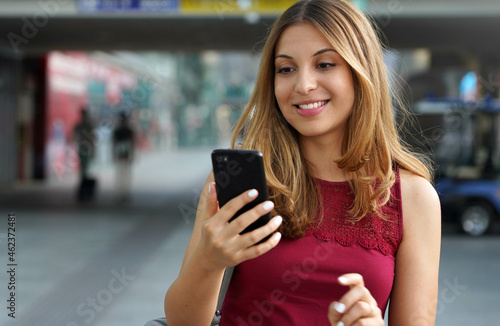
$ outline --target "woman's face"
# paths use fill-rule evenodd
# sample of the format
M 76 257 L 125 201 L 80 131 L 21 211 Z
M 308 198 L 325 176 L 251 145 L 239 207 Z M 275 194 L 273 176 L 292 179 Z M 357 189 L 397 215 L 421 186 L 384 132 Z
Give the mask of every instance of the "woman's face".
M 302 23 L 289 26 L 281 35 L 276 45 L 275 52 L 275 96 L 281 112 L 290 125 L 297 130 L 301 138 L 308 137 L 322 138 L 329 137 L 342 137 L 346 123 L 351 113 L 355 99 L 353 81 L 350 68 L 346 61 L 339 55 L 319 30 L 310 23 Z

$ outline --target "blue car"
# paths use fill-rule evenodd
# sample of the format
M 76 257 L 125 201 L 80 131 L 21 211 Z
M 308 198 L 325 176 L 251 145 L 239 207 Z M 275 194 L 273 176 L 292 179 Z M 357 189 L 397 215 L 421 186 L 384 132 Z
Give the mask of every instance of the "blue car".
M 419 148 L 433 158 L 438 171 L 435 186 L 441 201 L 443 215 L 444 219 L 458 224 L 465 233 L 474 236 L 482 235 L 491 229 L 494 222 L 500 215 L 500 131 L 500 103 L 492 100 L 482 101 L 474 103 L 466 103 L 458 99 L 433 99 L 417 102 L 413 108 L 423 132 L 418 134 L 421 138 L 409 140 L 409 143 Z
M 482 235 L 490 230 L 494 222 L 500 215 L 500 183 L 492 180 L 454 180 L 450 178 L 439 178 L 435 185 L 441 201 L 443 216 L 447 221 L 458 223 L 463 231 L 468 234 L 474 236 Z

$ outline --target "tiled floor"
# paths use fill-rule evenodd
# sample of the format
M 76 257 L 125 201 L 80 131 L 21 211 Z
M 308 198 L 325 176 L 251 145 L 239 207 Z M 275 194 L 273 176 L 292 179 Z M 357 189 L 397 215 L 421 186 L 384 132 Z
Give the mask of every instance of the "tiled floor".
M 133 197 L 129 203 L 120 203 L 114 196 L 112 169 L 108 168 L 98 173 L 99 187 L 98 197 L 94 202 L 81 205 L 74 200 L 74 189 L 77 179 L 75 175 L 67 175 L 61 180 L 54 180 L 43 185 L 23 185 L 0 191 L 0 272 L 1 301 L 5 303 L 9 296 L 7 292 L 8 274 L 2 269 L 7 269 L 7 236 L 4 226 L 9 212 L 16 212 L 16 260 L 16 319 L 9 318 L 3 303 L 0 309 L 0 325 L 72 326 L 91 325 L 97 326 L 130 325 L 143 326 L 147 320 L 162 316 L 165 291 L 177 275 L 192 227 L 194 216 L 181 210 L 178 205 L 194 208 L 200 190 L 210 169 L 210 150 L 200 149 L 179 152 L 144 156 L 134 167 Z
M 177 275 L 194 220 L 194 211 L 201 188 L 210 169 L 210 148 L 143 156 L 134 167 L 133 194 L 131 202 L 125 203 L 118 202 L 113 190 L 113 170 L 109 167 L 99 171 L 99 195 L 93 203 L 79 204 L 74 199 L 74 186 L 77 182 L 77 176 L 70 174 L 42 185 L 32 184 L 0 190 L 0 326 L 143 326 L 147 320 L 163 316 L 163 298 L 166 290 Z M 437 325 L 442 326 L 479 325 L 496 326 L 499 319 L 500 283 L 498 277 L 500 269 L 500 231 L 484 238 L 471 238 L 455 233 L 451 228 L 444 233 L 442 246 Z M 7 235 L 6 231 L 7 213 L 16 213 L 16 319 L 9 318 L 6 307 L 8 296 Z

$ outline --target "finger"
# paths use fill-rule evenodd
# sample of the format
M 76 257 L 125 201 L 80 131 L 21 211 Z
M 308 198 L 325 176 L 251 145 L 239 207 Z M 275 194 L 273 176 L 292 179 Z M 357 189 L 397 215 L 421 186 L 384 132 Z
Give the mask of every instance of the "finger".
M 243 261 L 251 259 L 258 257 L 272 249 L 278 244 L 281 239 L 281 233 L 277 232 L 276 231 L 269 239 L 262 243 L 248 248 L 243 251 L 242 250 L 241 258 L 240 256 L 242 262 Z
M 350 273 L 342 275 L 338 278 L 338 282 L 342 285 L 349 286 L 350 290 L 337 302 L 333 302 L 330 306 L 328 316 L 331 323 L 337 323 L 342 317 L 344 313 L 348 312 L 357 301 L 363 301 L 367 303 L 376 307 L 377 303 L 368 290 L 364 285 L 364 280 L 361 274 L 355 273 Z
M 328 311 L 328 318 L 331 324 L 333 325 L 337 325 L 337 324 L 341 319 L 342 315 L 345 311 L 346 308 L 344 304 L 340 302 L 335 301 L 330 304 Z
M 206 212 L 208 215 L 208 217 L 212 217 L 218 211 L 217 196 L 215 188 L 215 183 L 211 181 L 208 185 L 208 189 L 207 208 Z
M 250 232 L 244 234 L 240 237 L 242 246 L 246 248 L 256 244 L 267 236 L 271 234 L 278 229 L 281 224 L 283 220 L 281 216 L 275 216 L 263 226 L 257 229 Z
M 358 285 L 365 286 L 364 281 L 363 276 L 357 273 L 347 273 L 349 274 L 344 274 L 339 277 L 338 276 L 338 281 L 341 285 L 350 286 L 350 287 Z
M 356 289 L 351 295 L 354 300 L 356 295 L 360 295 L 359 300 L 363 300 L 371 304 L 377 305 L 377 303 L 369 291 L 365 286 L 364 279 L 361 274 L 355 273 L 351 273 L 342 275 L 338 278 L 338 282 L 342 285 L 349 286 L 351 290 Z M 341 299 L 340 301 L 347 305 L 348 304 Z M 349 290 L 345 295 L 349 294 Z
M 358 321 L 366 319 L 366 318 L 375 317 L 375 310 L 372 305 L 366 302 L 362 301 L 357 301 L 348 311 L 341 316 L 340 321 L 345 325 L 354 325 Z
M 226 203 L 220 210 L 225 222 L 229 222 L 230 219 L 244 206 L 252 201 L 257 197 L 258 193 L 257 189 L 251 189 L 237 196 Z
M 376 307 L 377 303 L 367 288 L 363 286 L 359 285 L 355 285 L 351 287 L 351 288 L 339 301 L 345 305 L 345 310 L 348 311 L 355 303 L 359 301 L 363 301 L 369 304 L 374 304 Z
M 349 310 L 342 302 L 334 302 L 330 305 L 328 315 L 329 320 L 332 325 L 357 325 L 356 323 L 362 319 L 366 322 L 366 318 L 374 318 L 383 324 L 382 312 L 378 306 L 362 301 L 357 301 Z
M 265 201 L 265 202 L 258 204 L 254 207 L 246 212 L 237 217 L 231 222 L 227 228 L 228 232 L 240 234 L 243 231 L 249 226 L 256 221 L 261 217 L 266 214 L 272 211 L 274 207 L 273 202 L 269 201 Z

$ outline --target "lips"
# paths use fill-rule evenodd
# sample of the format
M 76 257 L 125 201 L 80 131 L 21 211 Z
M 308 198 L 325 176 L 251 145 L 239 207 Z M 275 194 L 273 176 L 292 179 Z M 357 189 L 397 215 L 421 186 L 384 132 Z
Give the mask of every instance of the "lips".
M 323 111 L 329 101 L 330 100 L 323 100 L 321 101 L 316 101 L 294 105 L 294 106 L 297 110 L 298 114 L 305 117 L 309 117 L 314 116 L 318 114 Z

